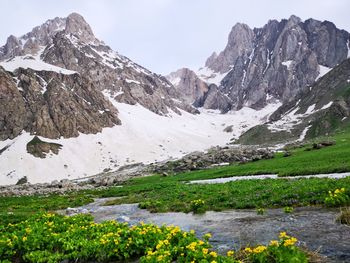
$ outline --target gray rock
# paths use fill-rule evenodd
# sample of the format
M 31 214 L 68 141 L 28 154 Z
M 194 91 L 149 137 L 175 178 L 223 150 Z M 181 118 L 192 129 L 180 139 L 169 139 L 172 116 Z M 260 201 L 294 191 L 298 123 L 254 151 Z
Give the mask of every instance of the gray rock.
M 206 92 L 207 94 L 209 88 L 207 84 L 197 76 L 195 72 L 187 68 L 182 68 L 175 72 L 170 73 L 166 78 L 172 83 L 179 93 L 182 99 L 189 104 L 193 104 L 197 100 L 203 97 Z
M 327 21 L 322 22 L 312 19 L 304 21 L 295 16 L 291 16 L 288 20 L 284 19 L 280 21 L 270 20 L 264 27 L 251 29 L 247 25 L 237 24 L 231 30 L 226 47 L 219 55 L 215 53 L 207 59 L 205 66 L 215 74 L 225 74 L 218 88 L 209 86 L 208 92 L 199 94 L 195 101 L 195 106 L 213 109 L 219 109 L 223 112 L 240 109 L 245 106 L 256 109 L 260 109 L 269 103 L 279 101 L 287 103 L 295 99 L 313 85 L 320 72 L 320 66 L 333 67 L 346 60 L 349 48 L 348 44 L 350 36 L 348 32 L 336 28 L 334 24 Z M 183 81 L 180 90 L 193 94 L 193 83 Z
M 25 176 L 21 178 L 20 178 L 16 184 L 17 185 L 22 185 L 27 183 L 28 181 L 27 177 Z

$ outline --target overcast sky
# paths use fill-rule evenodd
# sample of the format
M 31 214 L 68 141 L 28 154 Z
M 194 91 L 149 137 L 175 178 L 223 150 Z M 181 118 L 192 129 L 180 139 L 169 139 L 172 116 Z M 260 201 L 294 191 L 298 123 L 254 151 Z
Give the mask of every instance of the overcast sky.
M 166 74 L 179 68 L 186 67 L 197 69 L 204 65 L 205 59 L 215 51 L 220 51 L 225 47 L 230 30 L 235 23 L 240 22 L 246 23 L 251 27 L 261 27 L 270 19 L 278 19 L 287 18 L 294 14 L 300 17 L 304 20 L 311 17 L 316 19 L 333 21 L 339 28 L 350 31 L 350 0 L 242 0 L 238 1 L 234 0 L 56 0 L 0 0 L 1 8 L 0 25 L 0 45 L 3 45 L 10 34 L 20 36 L 51 18 L 57 17 L 64 17 L 73 12 L 77 12 L 84 16 L 86 20 L 91 26 L 96 36 L 117 51 L 133 60 L 157 73 Z

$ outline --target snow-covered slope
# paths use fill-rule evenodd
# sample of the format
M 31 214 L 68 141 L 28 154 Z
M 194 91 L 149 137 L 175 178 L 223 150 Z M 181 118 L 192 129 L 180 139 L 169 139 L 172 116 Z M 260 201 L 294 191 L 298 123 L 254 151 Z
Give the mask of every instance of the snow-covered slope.
M 12 72 L 19 68 L 23 68 L 27 69 L 28 68 L 39 71 L 45 70 L 46 71 L 51 71 L 64 74 L 72 74 L 77 73 L 77 72 L 63 68 L 44 62 L 40 57 L 44 51 L 45 47 L 42 47 L 37 54 L 33 56 L 31 55 L 27 55 L 14 57 L 10 59 L 3 61 L 0 62 L 0 66 L 4 67 L 5 70 L 8 71 Z
M 139 105 L 130 105 L 117 102 L 110 97 L 112 103 L 119 109 L 119 116 L 122 122 L 122 126 L 115 126 L 111 128 L 104 128 L 101 133 L 88 135 L 82 134 L 75 138 L 52 140 L 45 138 L 40 139 L 49 142 L 53 142 L 64 145 L 57 155 L 50 154 L 44 159 L 37 158 L 26 152 L 26 145 L 34 137 L 28 133 L 24 133 L 14 139 L 0 142 L 0 150 L 7 146 L 11 146 L 0 154 L 0 185 L 15 184 L 20 177 L 27 176 L 30 183 L 47 182 L 67 178 L 72 179 L 97 174 L 108 168 L 115 170 L 121 165 L 142 162 L 146 163 L 179 157 L 187 153 L 197 150 L 203 150 L 216 145 L 224 145 L 229 142 L 232 137 L 237 137 L 244 131 L 255 125 L 266 121 L 268 114 L 274 111 L 281 104 L 272 104 L 259 111 L 248 108 L 244 108 L 239 111 L 234 111 L 224 115 L 215 110 L 201 110 L 201 114 L 195 115 L 182 111 L 181 116 L 170 111 L 167 117 L 156 114 Z M 228 133 L 223 131 L 225 127 L 233 125 L 233 133 Z

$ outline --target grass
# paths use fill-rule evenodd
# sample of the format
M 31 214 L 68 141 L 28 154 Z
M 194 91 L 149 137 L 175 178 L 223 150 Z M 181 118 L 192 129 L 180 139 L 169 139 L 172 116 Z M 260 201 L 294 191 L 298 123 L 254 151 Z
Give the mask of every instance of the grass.
M 81 192 L 79 193 L 72 193 L 65 195 L 34 196 L 8 197 L 0 197 L 0 223 L 16 223 L 26 219 L 31 216 L 41 211 L 51 211 L 84 205 L 93 201 L 90 195 L 86 195 Z
M 324 179 L 312 178 L 314 179 L 282 180 L 275 180 L 271 179 L 263 180 L 253 180 L 239 181 L 222 184 L 196 185 L 191 185 L 179 183 L 161 183 L 152 188 L 151 184 L 144 184 L 127 186 L 123 188 L 109 189 L 100 194 L 104 197 L 113 196 L 122 196 L 122 198 L 107 202 L 107 205 L 126 203 L 136 203 L 141 202 L 141 206 L 153 212 L 179 211 L 188 212 L 192 211 L 191 206 L 191 201 L 200 199 L 204 201 L 204 210 L 210 210 L 219 211 L 227 209 L 241 209 L 250 208 L 296 206 L 317 205 L 323 204 L 325 199 L 328 195 L 328 190 L 350 186 L 350 178 L 341 179 L 337 180 L 333 179 Z
M 178 211 L 191 212 L 191 201 L 200 199 L 204 201 L 203 210 L 213 210 L 274 207 L 314 205 L 322 204 L 327 196 L 329 191 L 344 187 L 349 195 L 350 178 L 336 180 L 328 179 L 269 180 L 260 180 L 238 181 L 224 184 L 208 185 L 191 185 L 185 184 L 188 180 L 208 179 L 241 175 L 270 174 L 276 173 L 280 176 L 287 176 L 350 171 L 350 130 L 339 134 L 331 139 L 336 141 L 336 145 L 317 150 L 305 151 L 311 145 L 291 150 L 291 156 L 284 158 L 282 153 L 277 153 L 274 159 L 266 160 L 261 160 L 254 162 L 183 173 L 165 177 L 158 175 L 137 178 L 127 181 L 122 188 L 117 187 L 69 193 L 61 196 L 56 195 L 23 197 L 0 197 L 0 222 L 18 222 L 39 211 L 49 211 L 82 205 L 91 202 L 93 197 L 123 197 L 108 204 L 131 203 L 140 202 L 142 207 L 154 212 Z

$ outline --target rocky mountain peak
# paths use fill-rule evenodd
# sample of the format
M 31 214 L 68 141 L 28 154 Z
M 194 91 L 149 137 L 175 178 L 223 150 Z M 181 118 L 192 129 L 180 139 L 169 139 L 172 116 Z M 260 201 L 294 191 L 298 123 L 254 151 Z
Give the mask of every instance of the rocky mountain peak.
M 209 85 L 208 94 L 197 98 L 201 103 L 197 105 L 213 109 L 219 109 L 223 112 L 239 109 L 246 106 L 256 109 L 261 109 L 269 103 L 279 102 L 284 103 L 294 99 L 311 86 L 320 77 L 350 56 L 350 34 L 344 30 L 338 29 L 332 22 L 309 19 L 303 22 L 299 17 L 292 15 L 288 19 L 276 20 L 271 20 L 261 28 L 250 29 L 246 24 L 238 23 L 233 26 L 228 38 L 227 44 L 224 50 L 218 54 L 214 53 L 207 59 L 204 68 L 200 68 L 196 74 Z M 219 94 L 222 98 L 220 103 L 213 98 L 218 95 L 208 96 L 211 94 Z M 216 84 L 216 87 L 210 88 L 210 84 Z M 192 86 L 187 88 L 192 91 Z M 185 90 L 184 85 L 180 89 Z M 184 73 L 183 78 L 187 78 Z
M 94 35 L 92 30 L 90 26 L 80 14 L 76 13 L 72 13 L 66 18 L 65 31 L 66 34 L 72 34 L 77 37 L 81 41 L 86 43 L 99 44 L 99 42 Z
M 248 57 L 251 52 L 253 47 L 253 43 L 254 33 L 252 29 L 251 30 L 247 24 L 238 23 L 233 26 L 231 31 L 229 35 L 227 45 L 223 51 L 217 56 L 214 54 L 207 60 L 205 66 L 211 69 L 216 72 L 225 73 L 229 71 L 236 62 L 238 57 Z
M 298 17 L 294 15 L 291 15 L 287 22 L 287 26 L 293 26 L 298 24 L 302 22 L 301 18 Z
M 50 19 L 41 25 L 34 28 L 31 31 L 20 37 L 10 36 L 4 46 L 0 48 L 0 60 L 7 59 L 17 56 L 20 56 L 28 54 L 35 55 L 42 46 L 51 45 L 56 34 L 60 32 L 68 35 L 72 35 L 85 44 L 92 44 L 96 45 L 103 44 L 94 35 L 92 29 L 82 16 L 76 13 L 71 13 L 67 18 L 61 18 L 57 17 L 53 19 Z

